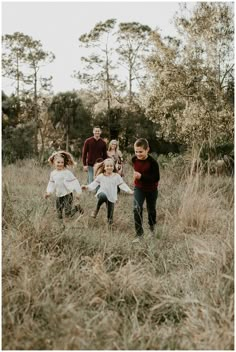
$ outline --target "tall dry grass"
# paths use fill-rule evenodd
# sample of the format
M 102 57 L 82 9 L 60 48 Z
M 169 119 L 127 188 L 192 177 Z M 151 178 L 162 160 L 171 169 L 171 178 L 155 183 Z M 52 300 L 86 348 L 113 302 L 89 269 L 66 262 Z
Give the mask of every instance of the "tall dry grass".
M 132 210 L 132 197 L 121 192 L 114 214 L 115 224 L 111 230 L 107 228 L 105 208 L 101 209 L 100 215 L 96 220 L 88 217 L 96 204 L 93 193 L 82 193 L 81 203 L 86 213 L 64 224 L 57 222 L 54 209 L 54 199 L 44 200 L 43 196 L 50 171 L 47 167 L 42 168 L 33 161 L 29 160 L 3 168 L 2 296 L 2 349 L 7 350 L 195 350 L 234 350 L 233 296 L 234 292 L 233 215 L 233 179 L 226 177 L 188 175 L 173 163 L 169 163 L 162 168 L 157 211 L 158 217 L 158 226 L 156 238 L 148 237 L 146 209 L 144 213 L 146 236 L 142 243 L 133 245 L 134 230 Z M 75 172 L 81 183 L 86 183 L 86 176 L 78 166 Z M 126 164 L 125 179 L 130 184 L 132 169 Z

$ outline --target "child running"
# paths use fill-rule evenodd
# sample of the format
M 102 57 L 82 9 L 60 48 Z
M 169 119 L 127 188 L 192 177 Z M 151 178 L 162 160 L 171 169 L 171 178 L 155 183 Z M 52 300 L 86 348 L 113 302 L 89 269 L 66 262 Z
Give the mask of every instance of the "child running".
M 159 166 L 158 162 L 154 158 L 148 154 L 149 152 L 149 144 L 147 140 L 143 138 L 141 138 L 135 141 L 134 147 L 135 155 L 132 159 L 132 162 L 134 170 L 133 176 L 134 180 L 134 218 L 136 234 L 136 239 L 132 242 L 138 242 L 142 237 L 144 233 L 143 226 L 143 206 L 145 199 L 146 201 L 148 217 L 148 222 L 151 232 L 154 233 L 156 222 L 156 204 L 158 196 L 158 183 L 160 179 Z
M 96 218 L 100 208 L 103 203 L 106 203 L 107 209 L 107 215 L 108 223 L 110 226 L 113 222 L 114 205 L 117 200 L 117 186 L 122 190 L 129 194 L 133 194 L 133 191 L 129 187 L 123 180 L 121 176 L 116 172 L 114 161 L 112 158 L 107 158 L 97 166 L 96 172 L 96 176 L 95 180 L 88 185 L 81 185 L 82 189 L 92 191 L 99 187 L 96 194 L 97 200 L 98 198 L 96 209 L 91 216 Z
M 63 219 L 63 208 L 65 211 L 65 217 L 71 217 L 77 212 L 83 213 L 83 209 L 78 204 L 72 209 L 73 201 L 73 190 L 77 193 L 76 197 L 78 200 L 82 190 L 79 182 L 70 170 L 67 169 L 68 166 L 74 166 L 75 162 L 71 154 L 67 152 L 63 151 L 59 151 L 54 153 L 48 158 L 49 163 L 55 167 L 55 170 L 51 172 L 50 177 L 45 196 L 46 200 L 55 190 L 56 194 L 56 205 L 57 215 L 59 219 Z

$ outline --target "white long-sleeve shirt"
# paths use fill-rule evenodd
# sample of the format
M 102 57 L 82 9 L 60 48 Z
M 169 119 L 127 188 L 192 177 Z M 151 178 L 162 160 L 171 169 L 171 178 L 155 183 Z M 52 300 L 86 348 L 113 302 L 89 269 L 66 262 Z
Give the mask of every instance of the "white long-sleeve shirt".
M 77 179 L 70 170 L 66 169 L 62 169 L 64 170 L 56 170 L 52 171 L 50 175 L 50 179 L 47 188 L 47 193 L 51 193 L 56 192 L 56 196 L 59 197 L 64 196 L 74 191 L 78 194 L 82 193 L 82 190 L 79 182 Z
M 96 194 L 96 196 L 100 193 L 102 192 L 106 194 L 107 198 L 110 202 L 115 203 L 117 200 L 117 186 L 122 190 L 126 192 L 132 192 L 132 191 L 129 187 L 123 180 L 121 176 L 117 173 L 112 173 L 111 176 L 103 175 L 105 174 L 100 174 L 96 177 L 94 181 L 88 185 L 88 190 L 91 191 L 95 190 L 98 186 L 100 186 Z

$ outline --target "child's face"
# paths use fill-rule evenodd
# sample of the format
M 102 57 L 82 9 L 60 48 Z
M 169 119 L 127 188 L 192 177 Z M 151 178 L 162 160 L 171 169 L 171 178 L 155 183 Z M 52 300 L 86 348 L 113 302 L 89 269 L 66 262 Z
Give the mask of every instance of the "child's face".
M 104 169 L 107 174 L 111 174 L 112 173 L 114 169 L 114 165 L 112 161 L 106 161 L 104 164 Z
M 55 167 L 57 170 L 61 170 L 64 169 L 64 159 L 62 157 L 58 156 L 57 155 L 54 159 L 54 163 Z
M 142 148 L 144 147 L 139 146 L 135 146 L 134 148 L 135 154 L 139 160 L 145 160 L 148 156 L 149 148 L 147 149 Z

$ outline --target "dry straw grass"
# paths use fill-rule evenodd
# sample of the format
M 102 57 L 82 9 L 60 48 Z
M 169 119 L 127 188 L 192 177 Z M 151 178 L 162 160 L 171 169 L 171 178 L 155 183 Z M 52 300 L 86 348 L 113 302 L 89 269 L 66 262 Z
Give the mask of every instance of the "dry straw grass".
M 47 201 L 42 198 L 48 179 L 50 169 L 39 166 L 30 160 L 3 168 L 3 199 L 2 276 L 3 310 L 2 346 L 4 350 L 145 350 L 233 350 L 233 313 L 234 309 L 233 260 L 233 179 L 226 177 L 188 175 L 170 162 L 161 171 L 161 179 L 158 203 L 158 230 L 155 238 L 148 237 L 146 211 L 144 211 L 146 237 L 141 244 L 132 244 L 134 233 L 132 210 L 132 197 L 121 193 L 115 209 L 115 224 L 111 230 L 107 227 L 104 207 L 96 220 L 88 217 L 95 205 L 94 194 L 83 193 L 80 204 L 86 209 L 85 214 L 70 221 L 64 225 L 56 221 L 53 198 Z M 81 183 L 86 183 L 86 176 L 78 166 L 75 172 Z M 126 165 L 126 181 L 131 180 L 131 167 Z

